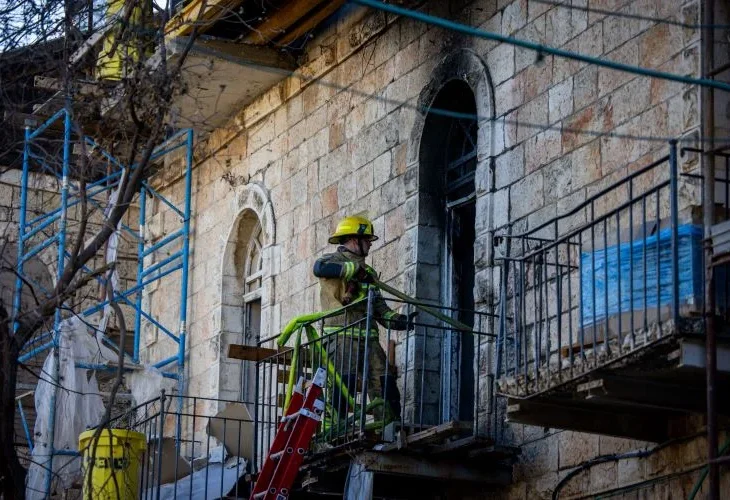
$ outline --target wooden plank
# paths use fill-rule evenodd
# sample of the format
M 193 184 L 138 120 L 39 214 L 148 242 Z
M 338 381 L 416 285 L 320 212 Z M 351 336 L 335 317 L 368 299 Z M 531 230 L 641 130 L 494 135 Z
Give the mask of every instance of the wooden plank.
M 228 357 L 230 358 L 251 361 L 260 361 L 263 359 L 279 354 L 285 355 L 290 351 L 278 351 L 274 349 L 260 347 L 235 344 L 230 344 L 228 352 Z
M 251 43 L 255 45 L 264 45 L 279 36 L 289 27 L 299 21 L 324 0 L 293 0 L 282 8 L 276 11 L 268 18 L 244 38 L 244 42 Z
M 423 446 L 444 440 L 461 432 L 471 430 L 473 425 L 473 422 L 466 422 L 450 421 L 443 424 L 431 427 L 425 430 L 408 435 L 403 443 L 393 443 L 383 446 L 382 451 L 387 451 L 394 450 L 399 448 L 415 446 Z
M 309 31 L 313 29 L 323 21 L 335 12 L 344 4 L 344 0 L 335 0 L 329 2 L 324 6 L 290 31 L 286 33 L 280 38 L 276 40 L 277 44 L 282 45 L 288 45 Z
M 221 17 L 228 12 L 235 10 L 244 0 L 193 0 L 185 6 L 181 12 L 168 21 L 165 27 L 165 33 L 166 37 L 173 37 L 191 34 L 194 26 L 198 26 L 197 33 L 199 34 L 204 32 L 212 26 Z M 201 11 L 204 3 L 205 9 L 201 14 Z

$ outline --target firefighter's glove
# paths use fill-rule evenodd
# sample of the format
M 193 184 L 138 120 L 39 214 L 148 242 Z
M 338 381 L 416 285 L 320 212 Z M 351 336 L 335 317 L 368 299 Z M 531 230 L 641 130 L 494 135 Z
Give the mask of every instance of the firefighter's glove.
M 355 279 L 361 283 L 365 283 L 370 284 L 374 283 L 376 276 L 375 270 L 369 266 L 365 264 L 361 264 L 357 271 L 355 275 Z

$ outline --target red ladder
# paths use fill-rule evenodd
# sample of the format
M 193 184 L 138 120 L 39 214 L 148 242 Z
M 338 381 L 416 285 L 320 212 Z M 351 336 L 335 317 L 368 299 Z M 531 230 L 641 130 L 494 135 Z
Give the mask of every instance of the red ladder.
M 289 406 L 280 423 L 269 453 L 254 486 L 250 500 L 283 500 L 287 499 L 304 457 L 324 411 L 324 402 L 318 399 L 322 392 L 326 377 L 326 371 L 320 367 L 315 374 L 305 396 L 302 390 L 302 378 L 298 383 L 293 392 Z

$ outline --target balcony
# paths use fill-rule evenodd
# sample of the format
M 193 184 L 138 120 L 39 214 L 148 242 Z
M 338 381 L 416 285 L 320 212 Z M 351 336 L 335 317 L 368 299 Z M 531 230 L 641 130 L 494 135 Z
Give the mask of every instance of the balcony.
M 498 342 L 498 392 L 508 398 L 507 417 L 512 422 L 619 436 L 658 442 L 667 438 L 676 419 L 705 409 L 705 352 L 703 310 L 705 278 L 702 211 L 702 176 L 679 173 L 676 145 L 672 145 L 668 155 L 630 173 L 571 210 L 523 234 L 504 234 L 495 241 L 503 255 Z M 718 321 L 718 363 L 720 391 L 730 383 L 730 350 L 725 322 Z M 728 299 L 724 267 L 717 267 L 715 315 L 726 317 Z M 716 179 L 716 191 L 727 192 L 729 173 L 726 168 L 725 177 Z M 716 219 L 727 218 L 727 202 L 717 208 Z M 729 411 L 728 401 L 719 402 L 721 414 Z
M 285 330 L 284 348 L 275 349 L 257 348 L 268 354 L 257 362 L 255 466 L 265 457 L 294 387 L 300 376 L 309 381 L 320 366 L 327 370 L 327 380 L 324 387 L 325 414 L 314 440 L 312 452 L 305 466 L 304 484 L 316 484 L 320 493 L 323 484 L 333 484 L 331 491 L 341 491 L 346 465 L 353 459 L 375 474 L 394 474 L 419 480 L 450 479 L 497 486 L 511 481 L 511 462 L 517 450 L 505 445 L 504 400 L 496 399 L 494 388 L 495 336 L 486 332 L 490 319 L 485 313 L 473 312 L 474 328 L 461 330 L 422 310 L 406 330 L 397 331 L 388 326 L 380 326 L 380 350 L 375 340 L 365 341 L 359 334 L 378 328 L 372 314 L 365 317 L 355 315 L 353 305 L 330 314 L 305 318 Z M 416 310 L 418 304 L 392 301 L 391 308 L 403 308 L 406 314 Z M 456 316 L 457 310 L 431 306 L 437 315 Z M 467 356 L 474 371 L 459 370 L 461 356 Z M 336 315 L 338 327 L 325 326 Z

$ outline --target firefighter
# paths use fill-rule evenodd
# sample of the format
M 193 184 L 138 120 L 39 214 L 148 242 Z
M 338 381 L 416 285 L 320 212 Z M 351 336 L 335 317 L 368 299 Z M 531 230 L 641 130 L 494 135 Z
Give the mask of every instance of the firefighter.
M 400 395 L 395 378 L 391 373 L 386 373 L 387 364 L 393 365 L 393 360 L 388 360 L 379 340 L 379 331 L 375 322 L 393 330 L 406 330 L 414 314 L 406 316 L 390 309 L 378 290 L 373 288 L 372 315 L 369 332 L 366 326 L 368 302 L 365 298 L 376 276 L 375 272 L 365 261 L 373 241 L 377 240 L 371 221 L 361 216 L 350 216 L 342 219 L 328 241 L 338 246 L 335 252 L 324 255 L 315 262 L 312 273 L 320 279 L 320 294 L 322 309 L 329 310 L 353 304 L 341 314 L 324 318 L 325 334 L 332 333 L 327 337 L 326 346 L 328 357 L 334 364 L 349 392 L 354 396 L 358 380 L 363 383 L 363 372 L 367 371 L 367 392 L 371 403 L 380 397 L 384 402 L 384 411 L 374 409 L 375 418 L 385 423 L 400 419 Z M 332 402 L 340 417 L 344 417 L 348 407 L 346 399 L 335 386 Z M 367 346 L 368 367 L 363 363 Z

